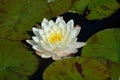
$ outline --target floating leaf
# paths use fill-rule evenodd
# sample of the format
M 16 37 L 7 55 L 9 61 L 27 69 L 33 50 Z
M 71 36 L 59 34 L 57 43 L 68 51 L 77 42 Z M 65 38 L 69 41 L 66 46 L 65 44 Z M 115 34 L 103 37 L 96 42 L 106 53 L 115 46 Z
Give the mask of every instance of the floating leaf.
M 120 74 L 120 68 L 119 70 L 120 66 L 120 65 L 113 62 L 107 59 L 100 57 L 91 57 L 99 61 L 108 67 L 110 75 L 110 80 L 119 80 Z
M 65 11 L 66 13 L 71 5 L 72 1 L 70 0 L 55 0 L 52 2 L 48 3 L 48 5 L 49 5 L 52 16 L 56 16 L 57 14 L 57 16 L 64 13 Z
M 0 50 L 0 80 L 28 80 L 28 76 L 32 75 L 37 69 L 38 67 L 38 58 L 37 60 L 36 56 L 33 55 L 32 52 L 27 50 L 25 46 L 24 46 L 19 42 L 15 41 L 11 41 L 2 39 L 0 39 L 0 47 L 1 45 Z
M 75 12 L 81 14 L 83 14 L 90 0 L 78 0 L 74 1 L 74 2 L 70 10 L 69 11 L 69 12 L 73 12 L 74 13 Z
M 43 75 L 43 79 L 46 80 L 107 80 L 109 77 L 109 72 L 106 66 L 104 65 L 100 62 L 95 59 L 89 58 L 73 58 L 69 59 L 65 59 L 57 61 L 50 65 L 45 71 Z
M 107 17 L 111 15 L 115 12 L 120 8 L 120 4 L 116 1 L 118 0 L 91 0 L 89 4 L 88 5 L 88 13 L 86 17 L 86 18 L 90 20 L 97 19 L 101 19 Z
M 112 63 L 110 63 L 109 70 L 110 68 L 110 72 L 111 80 L 119 80 L 120 74 L 120 65 Z
M 86 14 L 86 18 L 89 20 L 100 19 L 107 17 L 111 15 L 115 12 L 120 8 L 120 4 L 116 1 L 118 0 L 77 0 L 75 1 L 74 2 L 72 6 L 71 5 L 70 11 L 79 13 L 80 14 L 84 12 L 85 11 L 87 15 Z
M 95 34 L 91 37 L 88 39 L 87 44 L 82 50 L 82 52 L 81 56 L 88 56 L 86 57 L 96 56 L 103 57 L 111 60 L 112 61 L 120 64 L 120 28 L 115 28 L 111 29 L 107 29 L 99 32 Z
M 13 40 L 21 40 L 27 38 L 29 38 L 29 36 L 27 32 L 27 31 L 31 31 L 31 29 L 37 22 L 41 22 L 41 21 L 44 17 L 49 19 L 50 18 L 54 16 L 59 15 L 65 12 L 66 12 L 70 5 L 69 0 L 59 0 L 49 3 L 48 4 L 47 0 L 0 0 L 0 30 L 1 28 L 0 35 L 1 33 L 0 37 Z M 69 4 L 66 4 L 64 3 L 68 3 Z M 65 6 L 62 5 L 65 4 Z

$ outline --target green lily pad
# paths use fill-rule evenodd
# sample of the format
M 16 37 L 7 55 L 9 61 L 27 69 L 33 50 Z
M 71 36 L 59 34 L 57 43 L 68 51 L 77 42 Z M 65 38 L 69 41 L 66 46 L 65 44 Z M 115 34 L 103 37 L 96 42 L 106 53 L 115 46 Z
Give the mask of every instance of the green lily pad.
M 3 38 L 13 40 L 20 40 L 29 38 L 29 36 L 27 32 L 27 31 L 31 31 L 32 27 L 38 22 L 41 22 L 43 18 L 48 18 L 48 19 L 54 16 L 56 16 L 61 14 L 65 12 L 66 12 L 69 7 L 71 3 L 68 2 L 70 0 L 59 0 L 49 3 L 48 4 L 47 0 L 0 0 L 0 30 L 1 28 L 0 35 L 1 33 L 0 37 Z M 66 2 L 69 4 L 65 4 Z M 64 3 L 65 5 L 64 7 L 63 5 Z
M 15 41 L 11 41 L 3 39 L 0 39 L 0 46 L 1 44 L 0 51 L 0 80 L 28 80 L 28 76 L 32 75 L 36 70 L 37 70 L 39 61 L 38 60 L 35 55 L 33 55 L 31 51 L 28 51 L 26 47 L 22 44 L 19 42 Z
M 87 19 L 89 20 L 100 19 L 105 18 L 111 15 L 115 12 L 120 8 L 120 4 L 116 1 L 118 0 L 78 0 L 74 1 L 74 2 L 70 9 L 71 12 L 76 12 L 80 14 L 84 12 L 85 11 L 87 15 L 86 16 Z
M 111 80 L 119 80 L 120 74 L 120 65 L 116 64 L 111 64 L 110 68 L 109 66 L 110 70 Z
M 87 19 L 91 20 L 96 19 L 100 19 L 105 18 L 111 15 L 115 12 L 120 8 L 120 4 L 116 1 L 118 0 L 91 0 L 89 4 L 88 5 L 88 13 L 86 17 Z
M 99 61 L 108 67 L 110 75 L 110 80 L 119 80 L 120 74 L 120 65 L 113 62 L 107 59 L 100 57 L 90 57 L 93 58 Z
M 99 32 L 93 35 L 93 36 L 88 39 L 87 44 L 87 45 L 83 47 L 82 51 L 81 56 L 85 56 L 89 57 L 96 56 L 105 58 L 117 63 L 120 64 L 120 28 L 114 28 L 110 29 L 107 29 Z
M 74 2 L 69 11 L 70 12 L 76 13 L 83 14 L 86 8 L 87 8 L 87 4 L 88 5 L 90 0 L 78 0 L 74 1 Z
M 60 60 L 55 62 L 49 66 L 48 67 L 45 71 L 43 75 L 43 79 L 46 80 L 107 80 L 109 77 L 109 72 L 107 67 L 100 62 L 95 59 L 90 58 L 86 58 L 80 57 L 82 58 L 76 58 L 66 59 Z
M 53 17 L 56 15 L 57 15 L 57 16 L 66 12 L 67 12 L 72 3 L 72 0 L 56 0 L 52 1 L 49 3 L 48 4 L 50 8 L 51 13 Z M 67 4 L 66 5 L 66 3 L 67 3 Z

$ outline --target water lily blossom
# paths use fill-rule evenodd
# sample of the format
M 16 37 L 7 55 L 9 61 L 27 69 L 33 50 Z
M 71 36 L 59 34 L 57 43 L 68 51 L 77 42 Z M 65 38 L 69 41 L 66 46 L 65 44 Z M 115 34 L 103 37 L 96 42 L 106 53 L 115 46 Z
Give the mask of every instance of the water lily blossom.
M 32 44 L 32 47 L 35 51 L 36 49 L 36 54 L 42 57 L 43 58 L 48 58 L 52 57 L 53 60 L 59 60 L 59 59 L 68 57 L 68 56 L 77 52 L 79 51 L 77 49 L 84 46 L 87 43 L 83 42 L 77 42 L 77 37 L 81 29 L 81 27 L 77 25 L 77 26 L 74 27 L 74 22 L 75 21 L 71 20 L 66 23 L 63 19 L 63 17 L 57 17 L 56 21 L 55 22 L 52 20 L 48 21 L 45 17 L 43 20 L 41 24 L 41 28 L 37 28 L 33 27 L 32 29 L 34 34 L 36 35 L 31 38 L 34 40 L 26 40 L 31 46 Z

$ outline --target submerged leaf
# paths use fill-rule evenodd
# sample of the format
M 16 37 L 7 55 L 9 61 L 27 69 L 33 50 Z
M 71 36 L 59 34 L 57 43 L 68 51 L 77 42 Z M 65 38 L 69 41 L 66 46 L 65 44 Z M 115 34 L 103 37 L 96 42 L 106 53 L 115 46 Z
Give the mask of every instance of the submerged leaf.
M 0 40 L 0 46 L 1 44 L 0 51 L 0 80 L 28 80 L 28 76 L 32 75 L 37 69 L 38 67 L 38 58 L 37 60 L 36 56 L 33 55 L 32 52 L 27 50 L 25 46 L 23 46 L 20 42 L 12 41 L 1 39 Z

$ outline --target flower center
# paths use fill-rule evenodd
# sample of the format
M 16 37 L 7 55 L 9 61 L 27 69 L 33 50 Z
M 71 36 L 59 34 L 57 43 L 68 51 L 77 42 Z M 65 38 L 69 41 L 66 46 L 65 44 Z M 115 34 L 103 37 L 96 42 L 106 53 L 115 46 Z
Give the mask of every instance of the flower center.
M 49 38 L 50 43 L 60 42 L 61 41 L 63 37 L 61 33 L 56 33 L 56 32 L 52 34 L 51 34 Z

